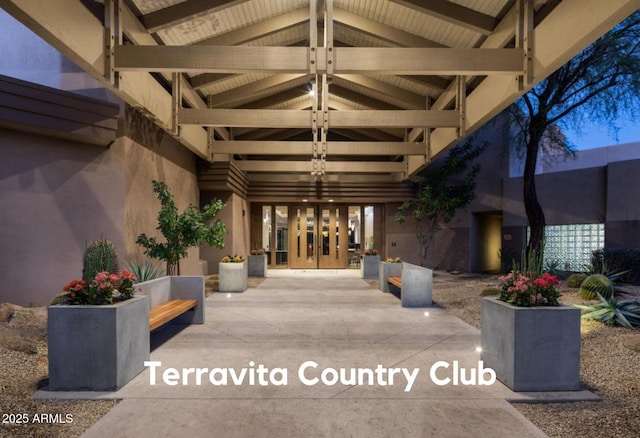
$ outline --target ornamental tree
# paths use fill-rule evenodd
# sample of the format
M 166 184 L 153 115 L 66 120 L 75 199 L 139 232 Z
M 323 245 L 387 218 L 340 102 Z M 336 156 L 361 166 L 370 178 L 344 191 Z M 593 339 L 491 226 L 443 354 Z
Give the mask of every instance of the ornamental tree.
M 212 220 L 224 206 L 221 200 L 215 199 L 201 210 L 190 204 L 183 213 L 179 214 L 172 195 L 164 182 L 153 180 L 153 190 L 161 204 L 161 208 L 158 214 L 158 224 L 157 228 L 165 238 L 166 242 L 158 242 L 155 237 L 149 237 L 143 233 L 138 236 L 136 243 L 145 248 L 144 253 L 150 257 L 166 261 L 166 275 L 180 275 L 180 260 L 187 256 L 187 249 L 199 245 L 204 242 L 211 246 L 218 248 L 224 248 L 224 237 L 227 233 L 227 229 L 220 219 Z
M 579 127 L 587 122 L 595 122 L 615 130 L 612 121 L 621 114 L 638 115 L 637 99 L 640 95 L 640 13 L 635 12 L 555 72 L 541 82 L 511 106 L 509 111 L 517 134 L 512 145 L 525 152 L 525 162 L 523 178 L 523 192 L 525 208 L 531 232 L 526 254 L 534 252 L 540 256 L 543 251 L 545 216 L 537 196 L 535 181 L 535 172 L 539 150 L 574 154 L 574 148 L 561 133 L 557 126 Z
M 435 164 L 417 181 L 415 198 L 407 200 L 399 207 L 395 217 L 397 223 L 405 223 L 407 214 L 414 218 L 418 247 L 418 254 L 421 265 L 424 265 L 426 255 L 436 233 L 441 230 L 441 224 L 450 222 L 458 209 L 466 207 L 474 198 L 475 180 L 480 168 L 479 164 L 471 165 L 472 161 L 487 147 L 487 143 L 473 146 L 473 139 L 451 149 L 442 165 Z

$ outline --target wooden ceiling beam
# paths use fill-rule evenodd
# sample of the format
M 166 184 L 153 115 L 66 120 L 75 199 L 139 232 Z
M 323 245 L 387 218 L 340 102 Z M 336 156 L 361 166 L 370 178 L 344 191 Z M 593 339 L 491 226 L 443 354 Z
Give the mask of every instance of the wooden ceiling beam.
M 186 1 L 166 7 L 144 15 L 139 18 L 149 33 L 154 33 L 185 22 L 244 3 L 250 0 L 186 0 Z
M 479 12 L 456 3 L 445 0 L 431 0 L 427 1 L 419 0 L 389 0 L 392 2 L 453 24 L 485 35 L 490 35 L 497 24 L 497 20 L 493 17 Z

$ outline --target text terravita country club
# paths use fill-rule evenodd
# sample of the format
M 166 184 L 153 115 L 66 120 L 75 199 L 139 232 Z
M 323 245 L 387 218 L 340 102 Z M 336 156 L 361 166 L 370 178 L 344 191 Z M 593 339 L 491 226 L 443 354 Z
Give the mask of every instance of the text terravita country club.
M 144 365 L 149 368 L 149 385 L 156 385 L 160 382 L 170 386 L 187 385 L 238 386 L 285 386 L 289 385 L 289 369 L 281 367 L 269 368 L 262 364 L 256 365 L 254 361 L 249 361 L 248 366 L 240 369 L 230 368 L 162 368 L 162 361 L 145 361 Z M 420 368 L 413 369 L 396 367 L 387 368 L 378 363 L 374 368 L 359 367 L 343 368 L 322 367 L 317 362 L 309 360 L 301 364 L 295 372 L 298 381 L 307 386 L 323 385 L 328 386 L 340 385 L 351 386 L 385 386 L 404 385 L 404 392 L 410 392 L 420 372 Z M 497 378 L 494 369 L 483 367 L 483 361 L 478 361 L 477 367 L 461 367 L 458 361 L 437 361 L 430 367 L 429 376 L 432 382 L 438 386 L 451 385 L 468 385 L 483 386 L 492 385 Z

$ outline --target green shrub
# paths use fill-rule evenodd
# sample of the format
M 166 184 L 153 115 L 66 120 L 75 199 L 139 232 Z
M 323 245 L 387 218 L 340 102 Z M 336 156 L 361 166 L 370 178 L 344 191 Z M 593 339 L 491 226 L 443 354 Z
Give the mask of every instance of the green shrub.
M 144 248 L 144 254 L 152 258 L 157 258 L 166 262 L 166 275 L 180 275 L 180 260 L 187 256 L 187 250 L 192 247 L 199 246 L 202 242 L 217 248 L 224 248 L 224 237 L 227 233 L 227 229 L 220 219 L 212 220 L 224 206 L 222 201 L 215 199 L 200 210 L 195 205 L 188 205 L 183 213 L 179 213 L 173 197 L 167 185 L 163 182 L 152 180 L 153 190 L 161 204 L 161 208 L 158 214 L 158 225 L 157 229 L 163 236 L 166 242 L 160 242 L 154 237 L 149 237 L 143 233 L 138 235 L 136 242 Z
M 593 300 L 597 298 L 598 294 L 607 299 L 611 298 L 614 293 L 613 283 L 605 276 L 601 274 L 594 274 L 587 277 L 582 283 L 578 292 L 581 297 L 587 300 Z
M 587 277 L 587 275 L 583 273 L 577 273 L 569 276 L 566 281 L 567 281 L 567 286 L 570 288 L 579 288 Z
M 87 285 L 91 284 L 97 273 L 105 271 L 112 273 L 118 273 L 119 269 L 118 264 L 118 257 L 115 245 L 106 239 L 102 238 L 94 241 L 86 247 L 84 255 L 83 274 L 83 278 Z
M 501 291 L 500 287 L 494 286 L 486 286 L 481 290 L 480 295 L 481 297 L 488 296 L 495 296 L 500 295 Z

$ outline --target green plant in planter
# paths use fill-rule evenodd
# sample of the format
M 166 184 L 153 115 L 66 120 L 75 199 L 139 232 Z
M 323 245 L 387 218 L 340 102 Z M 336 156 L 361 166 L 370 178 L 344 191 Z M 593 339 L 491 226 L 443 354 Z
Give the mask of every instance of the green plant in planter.
M 599 294 L 600 295 L 607 299 L 613 297 L 615 290 L 612 281 L 602 274 L 594 274 L 587 277 L 582 283 L 578 292 L 581 297 L 587 300 L 595 300 Z
M 608 299 L 596 292 L 599 303 L 590 306 L 578 305 L 574 306 L 589 312 L 582 315 L 582 319 L 593 319 L 605 323 L 632 328 L 635 326 L 640 326 L 640 303 L 634 300 L 618 300 L 612 296 Z
M 63 292 L 54 297 L 51 303 L 53 305 L 61 304 L 76 305 L 101 305 L 112 304 L 114 300 L 123 301 L 133 298 L 135 291 L 133 285 L 137 280 L 136 275 L 127 269 L 118 272 L 118 257 L 115 245 L 102 237 L 86 246 L 83 261 L 83 280 L 74 279 L 63 288 Z
M 149 259 L 145 259 L 143 260 L 135 260 L 125 263 L 125 267 L 136 276 L 138 282 L 144 282 L 159 278 L 165 275 L 165 271 L 161 264 L 157 264 Z
M 241 263 L 245 261 L 245 260 L 244 256 L 240 255 L 236 255 L 232 256 L 230 255 L 226 255 L 228 256 L 224 256 L 221 260 L 222 263 Z
M 153 180 L 153 190 L 161 204 L 161 208 L 158 215 L 158 224 L 157 228 L 165 238 L 166 242 L 158 242 L 155 237 L 149 237 L 143 233 L 138 236 L 136 243 L 145 248 L 144 255 L 166 261 L 166 275 L 180 275 L 180 260 L 187 256 L 187 249 L 204 242 L 211 246 L 218 248 L 224 248 L 224 237 L 227 233 L 227 229 L 220 219 L 212 220 L 225 205 L 219 200 L 214 200 L 200 211 L 197 207 L 190 205 L 185 209 L 183 213 L 179 214 L 172 195 L 164 182 Z
M 118 263 L 118 255 L 115 245 L 106 239 L 102 238 L 94 241 L 86 247 L 84 254 L 83 275 L 84 280 L 88 285 L 93 281 L 99 272 L 117 273 L 119 268 Z

